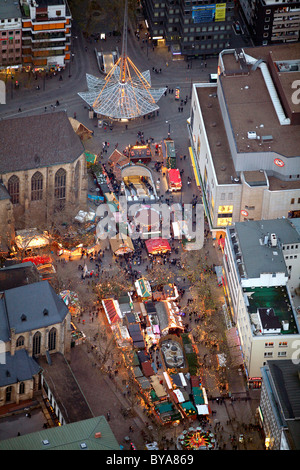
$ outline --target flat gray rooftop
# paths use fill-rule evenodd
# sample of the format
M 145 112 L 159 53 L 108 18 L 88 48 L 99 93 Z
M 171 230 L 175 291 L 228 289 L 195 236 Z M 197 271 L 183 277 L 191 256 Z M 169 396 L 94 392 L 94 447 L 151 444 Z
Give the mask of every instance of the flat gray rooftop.
M 1 0 L 0 3 L 0 19 L 4 19 L 21 18 L 22 15 L 21 12 L 19 4 L 16 0 Z
M 248 278 L 259 278 L 261 273 L 271 273 L 282 272 L 287 274 L 287 270 L 283 255 L 281 250 L 278 246 L 274 247 L 259 243 L 268 234 L 275 233 L 281 244 L 294 243 L 300 243 L 300 235 L 292 226 L 288 219 L 273 219 L 271 220 L 266 220 L 239 222 L 235 223 L 234 228 L 237 235 L 238 241 L 242 255 L 244 267 Z
M 222 115 L 217 96 L 217 86 L 205 87 L 197 87 L 197 94 L 204 122 L 206 132 L 212 156 L 217 179 L 219 184 L 232 184 L 231 177 L 236 175 L 234 166 L 227 138 L 227 134 L 225 129 Z

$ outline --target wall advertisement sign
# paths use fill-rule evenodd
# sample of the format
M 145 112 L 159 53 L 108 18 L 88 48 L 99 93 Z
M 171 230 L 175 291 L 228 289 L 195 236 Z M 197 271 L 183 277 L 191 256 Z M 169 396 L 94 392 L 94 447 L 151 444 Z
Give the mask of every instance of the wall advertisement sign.
M 209 5 L 197 6 L 192 7 L 192 17 L 195 24 L 199 23 L 225 21 L 226 17 L 226 3 L 221 3 L 219 4 L 213 4 Z

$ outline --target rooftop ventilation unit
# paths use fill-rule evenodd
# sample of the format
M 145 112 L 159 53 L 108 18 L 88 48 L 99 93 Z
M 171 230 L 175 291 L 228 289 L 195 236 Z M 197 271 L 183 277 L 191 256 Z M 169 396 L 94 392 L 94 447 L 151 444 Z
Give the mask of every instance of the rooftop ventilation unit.
M 247 136 L 249 137 L 247 138 L 253 140 L 257 139 L 257 135 L 255 131 L 248 131 Z
M 270 237 L 271 239 L 271 245 L 272 247 L 276 247 L 277 245 L 277 238 L 275 233 L 272 233 Z

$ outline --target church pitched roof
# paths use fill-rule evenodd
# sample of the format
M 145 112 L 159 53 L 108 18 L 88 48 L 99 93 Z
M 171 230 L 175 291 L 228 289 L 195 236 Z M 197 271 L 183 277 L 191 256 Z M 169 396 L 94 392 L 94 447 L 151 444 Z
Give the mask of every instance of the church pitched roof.
M 84 148 L 80 138 L 76 135 L 68 118 L 66 112 L 62 111 L 30 116 L 0 120 L 0 174 L 8 173 L 69 163 L 73 162 L 84 152 Z

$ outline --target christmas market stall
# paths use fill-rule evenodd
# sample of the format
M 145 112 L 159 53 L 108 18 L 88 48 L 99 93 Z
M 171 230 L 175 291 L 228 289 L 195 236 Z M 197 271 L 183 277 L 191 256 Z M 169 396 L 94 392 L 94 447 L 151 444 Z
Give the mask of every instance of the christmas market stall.
M 129 152 L 130 160 L 132 163 L 136 163 L 140 162 L 146 164 L 151 162 L 152 158 L 152 153 L 151 148 L 147 145 L 135 145 L 130 147 Z
M 44 233 L 36 228 L 27 229 L 16 231 L 15 242 L 20 251 L 26 250 L 33 250 L 37 248 L 42 248 L 48 246 L 50 243 L 50 238 L 48 232 L 44 231 Z
M 180 172 L 178 168 L 172 168 L 168 170 L 167 171 L 167 178 L 168 188 L 169 192 L 177 191 L 181 191 L 182 187 L 182 182 Z
M 152 296 L 151 286 L 148 280 L 144 278 L 141 278 L 136 281 L 135 282 L 135 286 L 137 294 L 140 298 L 147 300 L 149 300 Z
M 145 244 L 148 254 L 153 255 L 162 254 L 166 253 L 171 252 L 171 247 L 167 239 L 159 238 L 150 238 L 152 239 L 145 240 Z
M 163 336 L 167 334 L 179 334 L 183 332 L 184 328 L 182 320 L 182 316 L 178 307 L 176 303 L 174 302 L 161 301 L 155 303 L 155 306 L 161 334 Z
M 163 141 L 162 149 L 164 166 L 165 168 L 170 169 L 176 168 L 176 154 L 174 142 L 173 140 L 168 138 Z
M 134 252 L 134 247 L 132 241 L 130 237 L 122 233 L 119 233 L 113 237 L 109 238 L 110 245 L 114 255 L 119 256 L 132 253 Z
M 122 314 L 117 300 L 113 299 L 103 299 L 102 301 L 102 305 L 104 309 L 108 322 L 111 325 L 115 323 L 120 322 L 122 319 Z
M 174 404 L 170 401 L 166 401 L 156 404 L 155 406 L 155 413 L 159 420 L 164 424 L 174 422 L 182 419 L 182 416 L 179 411 Z

